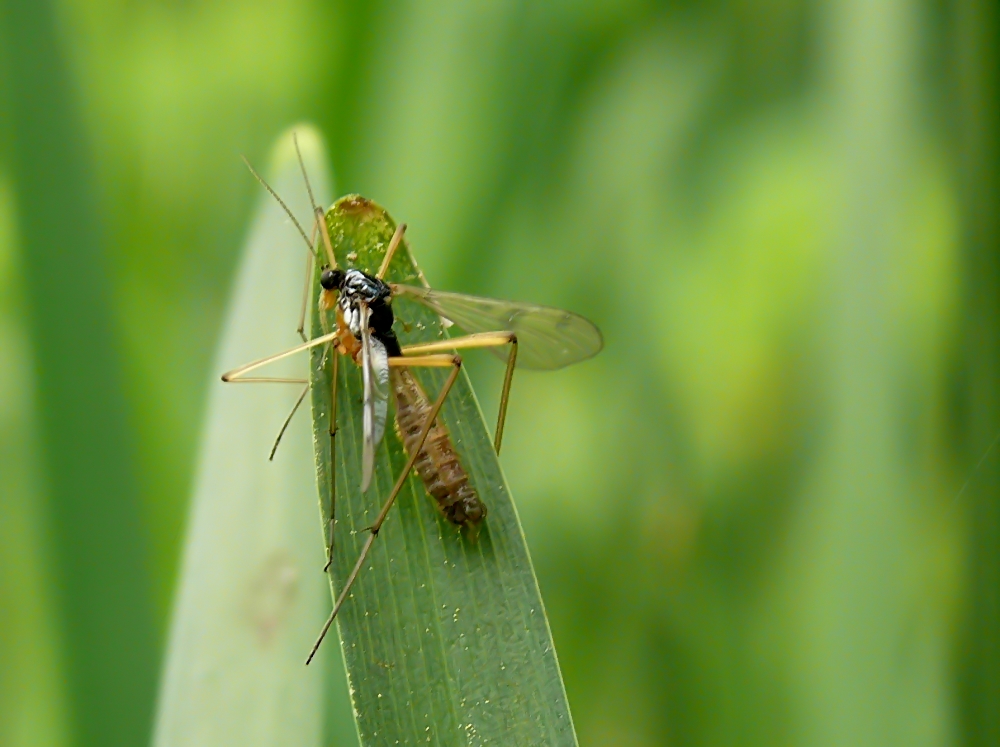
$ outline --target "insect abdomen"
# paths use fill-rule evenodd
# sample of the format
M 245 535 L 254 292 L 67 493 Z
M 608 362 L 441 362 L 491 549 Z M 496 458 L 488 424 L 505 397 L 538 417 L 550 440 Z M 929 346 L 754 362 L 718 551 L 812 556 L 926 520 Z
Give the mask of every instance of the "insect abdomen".
M 436 418 L 413 465 L 441 513 L 452 523 L 475 530 L 487 513 L 486 507 L 473 488 L 452 444 L 446 427 Z M 395 367 L 390 370 L 392 386 L 396 396 L 396 424 L 407 453 L 412 455 L 412 450 L 418 439 L 431 406 L 424 392 L 409 370 Z

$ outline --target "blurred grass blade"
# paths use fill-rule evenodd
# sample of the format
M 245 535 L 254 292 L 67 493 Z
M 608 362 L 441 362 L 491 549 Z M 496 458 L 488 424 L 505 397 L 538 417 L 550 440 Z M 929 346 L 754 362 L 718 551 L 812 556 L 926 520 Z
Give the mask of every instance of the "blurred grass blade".
M 150 589 L 148 546 L 136 473 L 133 416 L 125 395 L 116 310 L 106 261 L 111 252 L 100 212 L 101 202 L 85 119 L 78 104 L 79 91 L 62 44 L 55 2 L 32 0 L 0 1 L 0 44 L 8 73 L 3 99 L 4 151 L 11 170 L 35 384 L 48 541 L 56 593 L 57 629 L 66 664 L 65 679 L 71 717 L 70 731 L 75 744 L 99 747 L 129 747 L 148 739 L 156 672 L 156 632 Z
M 300 415 L 290 426 L 272 463 L 266 459 L 278 429 L 300 391 L 294 384 L 223 385 L 217 373 L 296 343 L 306 248 L 275 201 L 263 191 L 237 276 L 211 384 L 209 405 L 157 713 L 154 742 L 159 747 L 210 745 L 317 745 L 321 743 L 323 672 L 305 668 L 301 662 L 325 613 L 326 597 L 321 570 L 324 561 L 322 545 L 315 526 L 314 481 L 310 455 L 308 419 Z M 309 226 L 310 208 L 289 133 L 277 143 L 269 172 L 273 186 L 305 225 Z M 311 129 L 299 127 L 299 140 L 318 198 L 326 199 L 330 189 L 321 140 Z M 269 375 L 304 377 L 307 362 L 302 358 L 274 366 Z
M 1000 648 L 996 644 L 1000 621 L 1000 490 L 1000 460 L 991 445 L 1000 429 L 1000 400 L 997 396 L 1000 373 L 1000 255 L 997 251 L 1000 187 L 996 159 L 1000 149 L 1000 114 L 995 103 L 1000 90 L 998 34 L 1000 17 L 996 4 L 974 0 L 956 2 L 955 44 L 955 84 L 957 109 L 959 172 L 963 201 L 965 282 L 967 289 L 964 308 L 966 373 L 965 380 L 966 455 L 970 488 L 963 497 L 968 504 L 970 533 L 968 556 L 967 604 L 959 650 L 958 684 L 961 743 L 974 747 L 1000 744 Z
M 489 512 L 478 542 L 472 544 L 440 516 L 416 476 L 407 481 L 337 621 L 350 679 L 359 734 L 364 745 L 438 744 L 576 745 L 576 739 L 549 628 L 519 521 L 474 393 L 463 372 L 441 410 L 460 456 Z M 367 532 L 406 459 L 397 436 L 390 432 L 378 451 L 373 484 L 366 495 L 360 494 L 362 380 L 358 367 L 348 361 L 339 366 L 337 461 L 337 516 L 334 597 L 354 564 Z M 354 196 L 340 199 L 326 216 L 340 266 L 377 270 L 396 225 L 381 207 Z M 312 355 L 314 432 L 321 503 L 329 506 L 330 445 L 328 415 L 330 408 L 329 366 L 324 366 L 321 348 Z M 399 298 L 394 304 L 402 344 L 434 339 L 443 334 L 439 317 L 417 305 Z M 393 261 L 387 279 L 419 284 L 420 273 L 404 241 Z M 415 370 L 433 400 L 447 376 L 447 370 Z M 313 336 L 323 332 L 314 313 Z
M 0 358 L 0 662 L 0 745 L 7 747 L 63 747 L 71 744 L 64 673 L 58 635 L 52 582 L 53 570 L 45 553 L 43 522 L 44 495 L 35 418 L 37 404 L 31 373 L 31 359 L 23 315 L 23 300 L 13 255 L 15 243 L 10 195 L 4 180 L 0 178 L 0 350 L 5 351 Z

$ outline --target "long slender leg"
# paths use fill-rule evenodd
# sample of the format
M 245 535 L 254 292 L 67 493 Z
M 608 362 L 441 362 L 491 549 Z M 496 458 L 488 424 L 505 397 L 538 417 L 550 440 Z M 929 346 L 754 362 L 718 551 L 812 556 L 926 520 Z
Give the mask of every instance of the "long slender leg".
M 309 341 L 304 331 L 313 267 L 314 256 L 311 252 L 307 254 L 306 268 L 299 322 L 296 330 L 303 342 Z M 269 456 L 269 461 L 273 461 L 277 449 L 286 430 L 308 392 L 309 387 L 307 383 L 305 388 L 302 392 L 283 423 L 276 438 Z M 312 234 L 314 240 L 317 224 L 314 223 Z M 253 377 L 237 381 L 254 381 Z
M 309 384 L 306 383 L 296 402 L 280 428 L 269 455 L 268 460 L 273 461 L 276 452 L 283 436 L 298 409 L 303 401 L 309 390 Z M 252 379 L 243 381 L 254 381 Z
M 518 343 L 515 335 L 511 340 L 511 347 L 508 358 L 498 411 L 498 416 L 494 439 L 495 453 L 499 455 L 507 411 L 509 396 L 518 350 Z
M 323 627 L 306 661 L 307 665 L 311 662 L 353 585 L 386 517 L 403 485 L 412 470 L 419 453 L 440 410 L 461 369 L 461 358 L 457 355 L 429 355 L 414 359 L 389 358 L 389 366 L 404 366 L 453 367 L 433 406 L 428 413 L 416 444 L 387 499 L 370 529 L 370 533 L 349 576 L 334 605 L 332 612 Z
M 391 367 L 404 367 L 408 368 L 419 367 L 425 367 L 442 368 L 456 365 L 461 366 L 461 361 L 458 355 L 451 354 L 436 354 L 432 355 L 424 355 L 408 357 L 388 357 L 388 365 Z
M 290 383 L 306 385 L 280 428 L 269 455 L 269 461 L 273 460 L 278 447 L 286 430 L 309 390 L 309 382 L 305 379 L 277 377 L 248 377 L 240 378 L 223 379 L 224 383 L 243 384 L 278 383 L 286 384 Z
M 306 237 L 305 233 L 292 212 L 284 202 L 270 186 L 254 169 L 245 156 L 243 160 L 253 175 L 277 201 L 296 227 L 308 246 L 305 278 L 300 315 L 297 331 L 303 342 L 308 342 L 304 330 L 307 305 L 314 258 L 314 247 L 318 222 L 314 221 L 311 238 Z M 252 377 L 240 378 L 238 370 L 223 376 L 223 381 L 230 383 L 307 383 L 296 379 L 286 379 L 270 377 Z M 268 459 L 272 460 L 285 432 L 308 390 L 308 385 L 296 402 L 280 429 Z M 297 139 L 297 135 L 293 132 L 293 140 L 311 203 L 315 209 L 315 201 L 302 158 Z
M 321 232 L 327 256 L 332 266 L 336 265 L 323 210 L 317 205 L 298 142 L 297 133 L 293 133 L 293 142 L 314 217 L 311 236 L 307 239 L 301 226 L 285 203 L 249 163 L 246 158 L 243 159 L 253 175 L 277 201 L 295 225 L 309 247 L 299 319 L 297 330 L 305 345 L 299 349 L 311 347 L 304 331 L 315 258 L 315 244 L 317 229 Z M 273 459 L 280 442 L 292 419 L 309 391 L 309 382 L 300 380 L 260 377 L 242 377 L 256 367 L 284 356 L 280 354 L 222 375 L 223 382 L 234 383 L 297 382 L 307 384 L 280 429 L 268 459 Z M 329 518 L 328 560 L 325 569 L 329 567 L 333 549 L 333 533 L 336 483 L 334 470 L 336 463 L 335 449 L 337 388 L 339 356 L 333 355 L 331 393 L 332 407 L 330 424 L 331 450 L 331 500 Z
M 222 381 L 228 383 L 296 383 L 306 385 L 283 424 L 274 443 L 268 459 L 272 460 L 286 430 L 309 390 L 309 382 L 305 379 L 276 377 L 249 377 L 244 375 L 266 364 L 285 358 L 293 354 L 330 341 L 336 336 L 335 332 L 314 339 L 280 353 L 255 361 L 223 374 Z
M 336 483 L 335 476 L 336 461 L 335 438 L 337 429 L 336 418 L 339 357 L 329 344 L 324 352 L 324 366 L 326 356 L 333 352 L 333 358 L 331 374 L 331 411 L 329 429 L 331 444 L 331 486 L 330 490 L 331 500 L 329 512 L 328 543 L 328 556 L 324 569 L 325 573 L 332 564 L 334 546 L 335 502 Z M 317 226 L 319 227 L 329 268 L 336 268 L 337 264 L 324 211 L 313 201 L 311 187 L 309 191 Z M 330 332 L 328 322 L 325 314 L 321 314 L 321 325 L 328 337 L 336 338 L 338 331 Z M 303 173 L 308 189 L 309 185 L 303 164 Z
M 298 325 L 296 330 L 303 342 L 309 341 L 304 330 L 313 270 L 313 264 L 315 257 L 312 251 L 306 254 L 306 269 Z M 273 461 L 275 455 L 282 438 L 290 423 L 308 392 L 308 384 L 302 392 L 283 423 L 276 438 L 269 456 L 269 461 Z M 312 201 L 312 193 L 298 147 L 297 138 L 293 132 L 293 139 L 306 183 L 310 198 Z M 311 234 L 311 241 L 315 242 L 316 235 L 318 228 L 318 222 L 314 221 Z M 253 381 L 252 377 L 242 381 Z
M 256 369 L 319 345 L 330 342 L 336 338 L 339 332 L 333 331 L 276 354 L 254 361 L 222 374 L 223 382 L 274 381 L 291 381 L 300 382 L 304 380 L 292 379 L 283 379 L 259 377 L 245 377 L 247 373 Z
M 495 452 L 499 455 L 513 374 L 517 356 L 518 344 L 516 334 L 509 331 L 497 331 L 472 334 L 460 337 L 404 347 L 402 351 L 405 356 L 418 355 L 446 350 L 494 347 L 510 344 L 511 348 L 508 358 L 501 394 L 494 442 Z
M 340 356 L 335 354 L 332 361 L 331 370 L 331 408 L 329 424 L 330 448 L 331 459 L 330 464 L 330 502 L 328 516 L 327 561 L 322 571 L 328 571 L 333 561 L 334 545 L 335 514 L 336 494 L 336 467 L 337 463 L 336 452 L 337 414 L 337 395 L 339 375 L 339 360 Z
M 305 379 L 299 378 L 269 377 L 242 377 L 238 378 L 223 379 L 224 383 L 239 384 L 279 383 L 305 384 L 309 382 Z
M 405 223 L 401 223 L 397 227 L 391 239 L 381 265 L 376 275 L 377 279 L 383 279 L 387 271 L 394 254 L 400 243 L 407 227 Z
M 224 379 L 224 383 L 245 384 L 276 383 L 286 384 L 291 383 L 306 385 L 284 421 L 276 437 L 269 455 L 269 461 L 273 461 L 276 452 L 286 430 L 309 390 L 309 383 L 306 379 L 275 377 L 245 377 L 247 378 Z
M 328 227 L 326 222 L 325 215 L 322 208 L 316 207 L 314 211 L 321 228 L 321 235 L 323 239 L 324 247 L 327 257 L 327 263 L 331 269 L 336 268 L 337 264 L 333 249 Z
M 302 298 L 300 308 L 300 314 L 297 331 L 303 342 L 308 341 L 305 332 L 305 328 L 306 314 L 308 307 L 313 271 L 314 255 L 310 252 L 307 257 L 304 285 Z M 313 234 L 315 235 L 315 224 Z

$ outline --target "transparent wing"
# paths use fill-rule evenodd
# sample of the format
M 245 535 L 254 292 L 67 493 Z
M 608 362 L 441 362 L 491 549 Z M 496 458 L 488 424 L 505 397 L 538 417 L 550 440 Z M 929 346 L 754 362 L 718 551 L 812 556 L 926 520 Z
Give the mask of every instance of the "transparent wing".
M 560 309 L 527 303 L 493 299 L 397 284 L 391 284 L 394 295 L 414 300 L 456 324 L 467 332 L 510 331 L 517 333 L 518 345 L 517 365 L 528 369 L 553 370 L 587 359 L 597 354 L 603 347 L 602 335 L 596 326 L 582 316 Z M 506 350 L 494 350 L 499 357 L 506 358 Z
M 387 351 L 380 341 L 371 337 L 368 324 L 369 310 L 367 306 L 361 305 L 363 400 L 363 418 L 362 493 L 368 490 L 373 473 L 375 452 L 384 435 L 387 416 L 389 367 Z

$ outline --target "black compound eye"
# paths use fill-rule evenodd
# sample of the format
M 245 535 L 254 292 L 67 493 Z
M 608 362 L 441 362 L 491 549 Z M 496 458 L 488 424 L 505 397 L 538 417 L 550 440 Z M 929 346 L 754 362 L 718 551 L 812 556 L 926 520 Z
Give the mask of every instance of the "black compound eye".
M 321 286 L 327 290 L 334 290 L 339 288 L 343 280 L 343 272 L 338 269 L 331 270 L 329 267 L 323 269 L 320 280 Z

